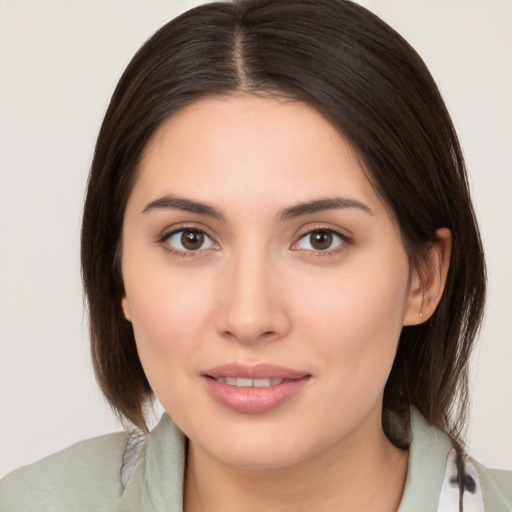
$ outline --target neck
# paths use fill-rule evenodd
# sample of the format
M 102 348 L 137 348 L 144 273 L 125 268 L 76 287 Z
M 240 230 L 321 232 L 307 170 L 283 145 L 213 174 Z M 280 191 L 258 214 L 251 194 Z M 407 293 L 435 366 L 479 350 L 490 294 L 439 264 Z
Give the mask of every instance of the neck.
M 229 466 L 214 458 L 190 442 L 188 455 L 184 496 L 184 512 L 276 511 L 284 512 L 314 510 L 332 511 L 347 510 L 354 512 L 389 512 L 397 510 L 402 496 L 407 470 L 408 453 L 393 446 L 386 438 L 379 423 L 376 427 L 369 424 L 319 453 L 288 466 L 276 468 L 242 468 Z

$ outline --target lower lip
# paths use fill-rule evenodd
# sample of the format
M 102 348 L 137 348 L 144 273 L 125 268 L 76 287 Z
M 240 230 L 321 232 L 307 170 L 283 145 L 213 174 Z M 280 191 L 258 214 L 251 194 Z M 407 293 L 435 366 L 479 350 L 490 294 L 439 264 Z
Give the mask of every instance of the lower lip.
M 294 397 L 302 390 L 309 380 L 310 376 L 305 376 L 299 379 L 287 381 L 273 386 L 265 387 L 242 387 L 232 386 L 225 383 L 221 383 L 210 377 L 204 377 L 204 379 L 209 391 L 215 400 L 226 407 L 236 412 L 253 414 L 269 411 L 281 405 Z

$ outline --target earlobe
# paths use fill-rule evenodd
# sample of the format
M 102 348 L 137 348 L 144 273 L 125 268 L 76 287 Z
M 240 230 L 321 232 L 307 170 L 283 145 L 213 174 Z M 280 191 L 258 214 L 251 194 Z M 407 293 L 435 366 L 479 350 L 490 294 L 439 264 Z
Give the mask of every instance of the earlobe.
M 403 325 L 417 325 L 423 323 L 432 316 L 440 301 L 445 287 L 449 268 L 452 244 L 452 237 L 449 228 L 441 228 L 436 231 L 436 240 L 432 245 L 422 268 L 414 270 L 411 279 L 408 301 L 404 317 Z
M 126 319 L 127 320 L 131 322 L 131 314 L 130 310 L 126 296 L 124 296 L 121 303 L 124 316 Z

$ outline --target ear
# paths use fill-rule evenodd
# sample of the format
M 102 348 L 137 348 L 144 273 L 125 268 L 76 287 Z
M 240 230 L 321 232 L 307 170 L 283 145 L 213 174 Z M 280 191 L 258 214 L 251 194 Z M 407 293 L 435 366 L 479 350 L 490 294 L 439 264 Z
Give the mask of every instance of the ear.
M 127 320 L 131 322 L 131 313 L 128 302 L 126 296 L 123 296 L 122 301 L 121 303 L 124 315 L 126 319 Z
M 417 325 L 422 323 L 430 318 L 434 312 L 440 301 L 444 290 L 448 273 L 452 246 L 452 237 L 449 228 L 441 228 L 436 231 L 436 240 L 433 244 L 424 263 L 420 269 L 414 269 L 411 276 L 409 295 L 404 317 L 403 325 Z

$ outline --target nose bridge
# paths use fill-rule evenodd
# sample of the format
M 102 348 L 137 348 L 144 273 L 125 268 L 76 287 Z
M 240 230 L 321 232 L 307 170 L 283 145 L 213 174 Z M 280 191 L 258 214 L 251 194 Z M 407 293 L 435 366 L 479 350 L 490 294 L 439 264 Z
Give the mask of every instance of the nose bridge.
M 223 288 L 218 313 L 218 329 L 224 335 L 229 335 L 243 342 L 252 342 L 264 337 L 268 338 L 282 335 L 287 327 L 287 320 L 278 288 L 276 263 L 269 252 L 253 243 L 248 242 L 233 253 L 224 269 Z

